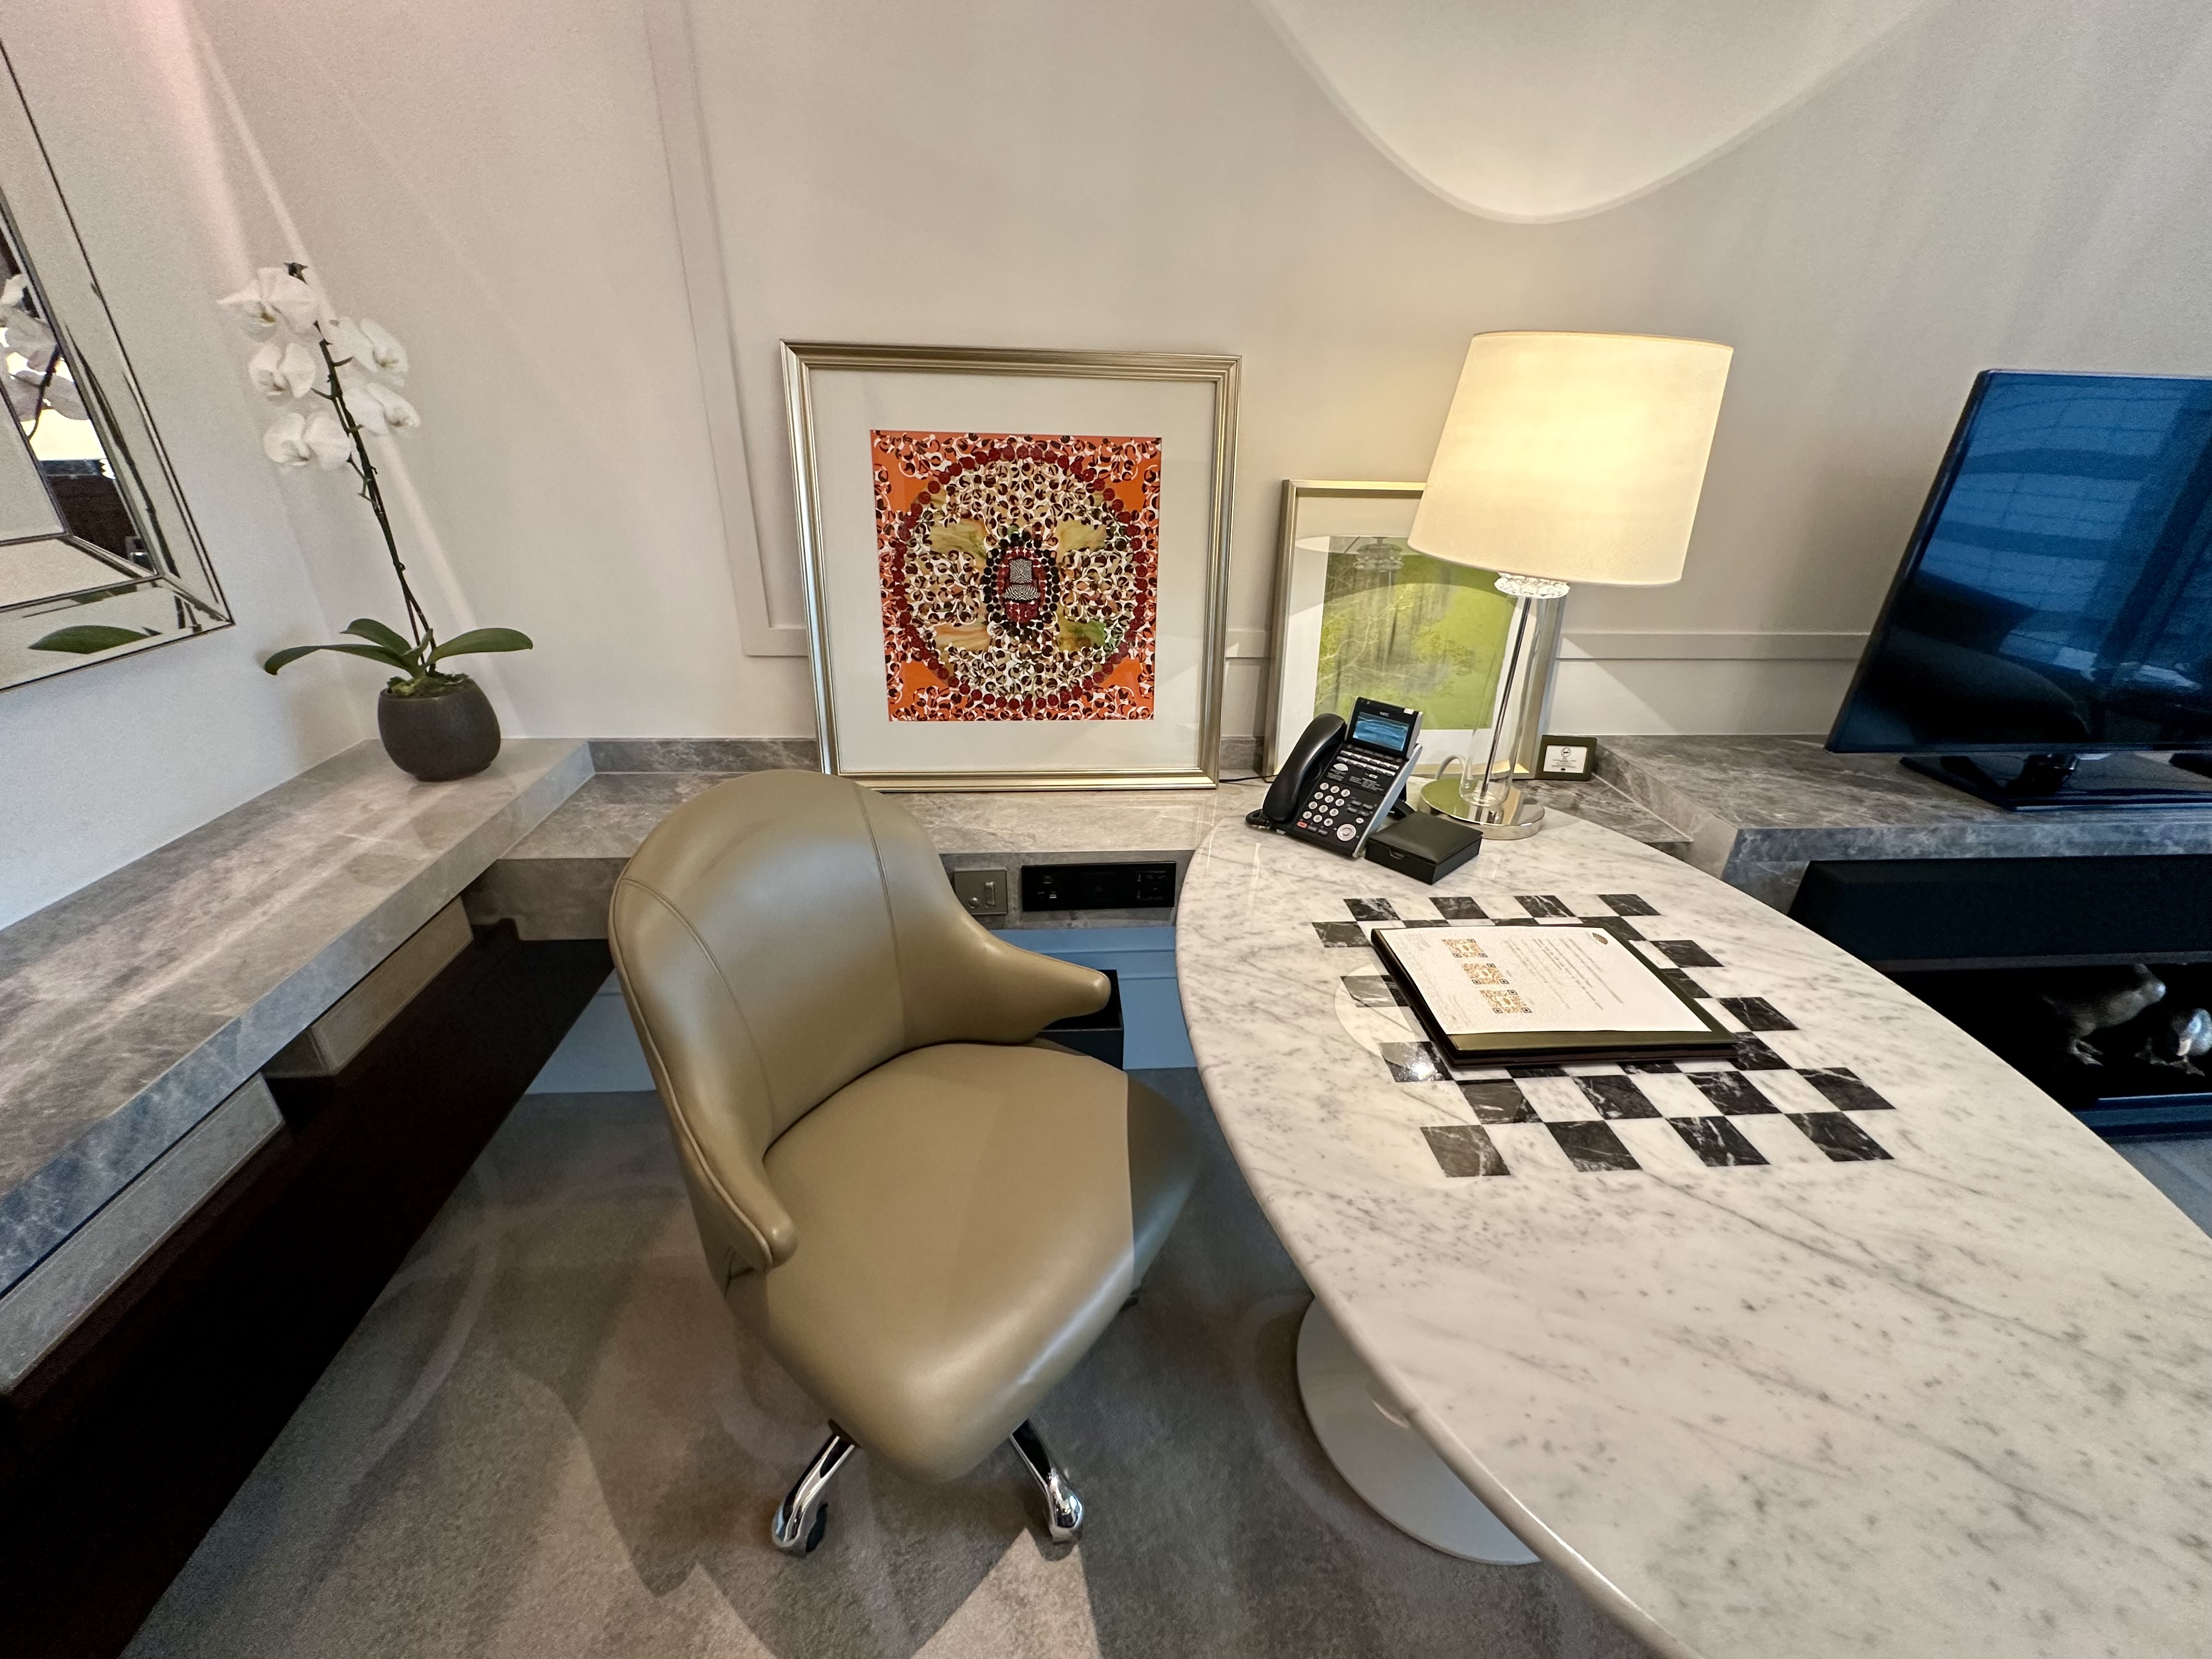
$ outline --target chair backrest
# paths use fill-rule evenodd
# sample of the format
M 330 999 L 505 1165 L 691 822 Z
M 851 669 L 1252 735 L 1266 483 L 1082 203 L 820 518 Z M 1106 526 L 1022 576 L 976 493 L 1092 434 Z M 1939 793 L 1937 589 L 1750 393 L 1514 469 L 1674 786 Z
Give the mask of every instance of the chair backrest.
M 796 1233 L 768 1182 L 763 1161 L 769 1146 L 792 1124 L 861 1073 L 910 1048 L 947 1041 L 1023 1042 L 1051 1020 L 1103 1005 L 1107 981 L 1094 971 L 1020 951 L 984 930 L 952 896 L 939 856 L 915 819 L 882 796 L 833 776 L 790 770 L 748 774 L 679 806 L 653 831 L 618 880 L 610 909 L 610 939 L 629 1006 L 674 1128 L 709 1252 L 726 1278 L 787 1259 Z

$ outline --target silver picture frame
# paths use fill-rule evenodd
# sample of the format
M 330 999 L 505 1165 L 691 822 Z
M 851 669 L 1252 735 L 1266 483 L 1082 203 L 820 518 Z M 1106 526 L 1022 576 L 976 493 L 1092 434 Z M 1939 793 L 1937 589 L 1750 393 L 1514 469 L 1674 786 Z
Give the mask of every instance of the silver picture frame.
M 1404 537 L 1425 486 L 1420 482 L 1291 478 L 1281 483 L 1267 680 L 1260 710 L 1261 733 L 1257 769 L 1265 777 L 1276 775 L 1287 751 L 1314 714 L 1315 667 L 1320 641 L 1318 619 L 1329 554 L 1300 546 L 1310 506 L 1332 523 L 1332 535 L 1387 541 Z M 1512 755 L 1522 774 L 1530 768 L 1546 707 L 1563 611 L 1559 600 L 1528 601 L 1532 637 L 1532 673 L 1540 677 L 1525 721 L 1510 736 Z M 1463 757 L 1470 735 L 1438 721 L 1424 732 L 1423 776 Z M 1402 686 L 1385 684 L 1372 690 L 1387 700 L 1421 706 L 1419 694 Z M 1492 643 L 1502 656 L 1503 632 Z
M 1040 790 L 1207 787 L 1216 785 L 1225 659 L 1226 577 L 1232 518 L 1235 450 L 1241 360 L 1232 356 L 1106 351 L 935 347 L 786 341 L 782 355 L 798 532 L 803 565 L 811 671 L 822 769 L 873 787 L 893 790 Z M 827 562 L 839 553 L 826 545 L 816 377 L 835 370 L 877 374 L 1199 383 L 1211 388 L 1212 443 L 1206 460 L 1210 497 L 1205 515 L 1204 597 L 1199 629 L 1200 676 L 1196 739 L 1188 765 L 1040 769 L 982 764 L 940 769 L 863 769 L 851 765 L 841 745 L 837 706 L 839 676 L 864 673 L 880 684 L 883 663 L 839 664 L 833 647 L 826 596 Z M 999 722 L 976 721 L 979 733 Z

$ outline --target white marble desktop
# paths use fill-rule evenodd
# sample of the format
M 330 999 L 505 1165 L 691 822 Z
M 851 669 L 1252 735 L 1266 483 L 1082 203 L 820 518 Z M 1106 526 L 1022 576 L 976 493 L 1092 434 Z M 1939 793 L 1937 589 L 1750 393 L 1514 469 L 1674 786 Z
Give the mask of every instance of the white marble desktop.
M 1719 1659 L 2202 1655 L 2212 1651 L 2212 1243 L 2122 1159 L 1982 1048 L 1889 982 L 1742 892 L 1596 825 L 1561 818 L 1530 841 L 1496 844 L 1437 888 L 1222 823 L 1193 859 L 1179 913 L 1178 969 L 1193 1046 L 1224 1133 L 1268 1218 L 1336 1322 L 1433 1444 L 1497 1514 L 1662 1654 Z M 1648 937 L 1693 939 L 1727 966 L 1692 970 L 1713 995 L 1765 997 L 1802 1028 L 1765 1038 L 1791 1066 L 1850 1066 L 1896 1107 L 1865 1118 L 1891 1159 L 1832 1164 L 1810 1146 L 1766 1167 L 1706 1169 L 1692 1157 L 1604 1174 L 1523 1156 L 1510 1176 L 1447 1177 L 1420 1131 L 1476 1118 L 1453 1084 L 1395 1082 L 1340 1015 L 1342 976 L 1376 971 L 1370 950 L 1324 948 L 1310 923 L 1349 919 L 1346 897 L 1387 896 L 1406 917 L 1436 915 L 1427 898 L 1461 893 L 1513 915 L 1512 894 L 1639 893 L 1664 915 L 1635 923 Z M 1759 1141 L 1780 1156 L 1796 1131 L 1774 1127 Z

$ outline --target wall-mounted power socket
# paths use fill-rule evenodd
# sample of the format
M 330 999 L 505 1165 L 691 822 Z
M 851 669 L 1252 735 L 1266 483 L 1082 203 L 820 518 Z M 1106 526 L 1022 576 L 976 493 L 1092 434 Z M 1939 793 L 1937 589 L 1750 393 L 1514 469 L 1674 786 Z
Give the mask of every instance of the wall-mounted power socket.
M 970 914 L 980 917 L 1007 915 L 1009 886 L 1007 870 L 1001 869 L 962 869 L 952 872 L 951 881 L 955 895 Z

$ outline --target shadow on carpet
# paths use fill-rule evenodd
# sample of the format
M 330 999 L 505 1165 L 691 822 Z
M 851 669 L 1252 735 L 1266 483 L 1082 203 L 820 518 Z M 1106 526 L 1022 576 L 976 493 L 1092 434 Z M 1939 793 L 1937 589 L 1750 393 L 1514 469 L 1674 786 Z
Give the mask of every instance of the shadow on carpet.
M 522 1103 L 165 1596 L 131 1649 L 131 1656 L 774 1656 L 775 1659 L 973 1659 L 1039 1656 L 1148 1659 L 1196 1654 L 1631 1659 L 1643 1651 L 1547 1567 L 1488 1568 L 1437 1555 L 1376 1520 L 1328 1466 L 1306 1426 L 1293 1378 L 1294 1338 L 1308 1296 L 1228 1158 L 1193 1071 L 1141 1073 L 1200 1123 L 1210 1147 L 1206 1174 L 1143 1292 L 1036 1418 L 1090 1510 L 1085 1540 L 1070 1553 L 1040 1546 L 1029 1483 L 1008 1449 L 954 1485 L 921 1488 L 856 1458 L 832 1489 L 828 1538 L 810 1559 L 787 1560 L 767 1543 L 767 1518 L 824 1431 L 821 1414 L 730 1320 L 705 1269 L 657 1102 L 651 1095 L 532 1096 Z

